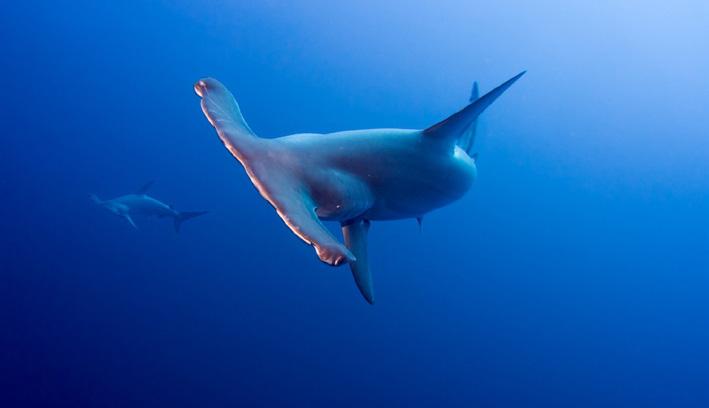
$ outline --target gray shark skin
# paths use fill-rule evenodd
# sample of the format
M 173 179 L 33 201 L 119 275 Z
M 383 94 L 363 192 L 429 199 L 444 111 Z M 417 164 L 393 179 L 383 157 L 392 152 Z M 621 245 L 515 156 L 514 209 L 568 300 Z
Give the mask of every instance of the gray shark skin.
M 373 129 L 337 132 L 326 134 L 298 134 L 269 139 L 257 137 L 248 126 L 233 95 L 217 80 L 210 78 L 201 79 L 193 87 L 200 98 L 203 112 L 230 153 L 241 163 L 257 190 L 274 208 L 294 234 L 313 247 L 321 261 L 334 266 L 348 263 L 360 292 L 370 304 L 374 302 L 372 282 L 367 260 L 367 234 L 371 221 L 415 218 L 420 222 L 425 214 L 461 198 L 470 188 L 477 175 L 475 156 L 469 154 L 474 140 L 476 119 L 491 103 L 524 74 L 524 71 L 478 99 L 477 85 L 474 86 L 470 104 L 448 118 L 426 129 Z M 345 244 L 338 241 L 321 222 L 340 221 Z
M 207 211 L 185 212 L 179 212 L 168 205 L 146 194 L 148 189 L 152 186 L 153 182 L 149 182 L 134 193 L 121 196 L 107 200 L 102 200 L 92 193 L 90 196 L 91 200 L 98 205 L 127 220 L 134 228 L 138 228 L 132 217 L 133 215 L 152 216 L 162 218 L 168 217 L 173 219 L 175 231 L 179 232 L 182 222 L 195 217 L 205 214 Z

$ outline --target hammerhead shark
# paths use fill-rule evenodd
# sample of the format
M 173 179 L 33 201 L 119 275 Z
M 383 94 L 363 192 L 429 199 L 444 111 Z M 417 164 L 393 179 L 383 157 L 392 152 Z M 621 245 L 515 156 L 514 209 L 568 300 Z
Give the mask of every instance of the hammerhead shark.
M 169 217 L 173 218 L 175 231 L 179 233 L 182 222 L 195 217 L 205 214 L 207 211 L 199 211 L 181 212 L 176 210 L 169 205 L 162 202 L 148 195 L 147 192 L 153 184 L 152 180 L 144 185 L 134 193 L 121 196 L 107 200 L 102 200 L 94 194 L 89 195 L 90 199 L 98 205 L 123 218 L 131 224 L 134 228 L 138 228 L 132 217 L 134 215 L 155 216 L 160 218 Z
M 476 155 L 470 153 L 474 142 L 476 121 L 480 114 L 526 72 L 522 72 L 479 98 L 476 83 L 473 87 L 470 103 L 455 114 L 425 129 L 371 129 L 335 132 L 326 134 L 304 133 L 275 138 L 259 138 L 247 124 L 234 97 L 227 88 L 214 78 L 204 78 L 195 83 L 194 90 L 201 99 L 202 110 L 228 151 L 241 163 L 256 189 L 275 209 L 277 213 L 294 234 L 313 247 L 320 260 L 335 267 L 348 262 L 359 291 L 370 305 L 375 301 L 367 254 L 367 236 L 371 221 L 417 218 L 419 224 L 425 214 L 461 198 L 470 188 L 477 175 Z M 321 221 L 336 221 L 340 223 L 345 243 L 339 242 Z

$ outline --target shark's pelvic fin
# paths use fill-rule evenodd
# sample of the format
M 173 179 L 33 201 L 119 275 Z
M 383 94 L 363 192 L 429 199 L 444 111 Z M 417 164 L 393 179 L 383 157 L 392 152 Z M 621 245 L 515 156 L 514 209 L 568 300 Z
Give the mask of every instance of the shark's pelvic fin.
M 453 145 L 469 127 L 473 121 L 503 93 L 527 71 L 523 71 L 486 94 L 468 105 L 463 109 L 440 122 L 424 130 L 424 135 L 431 138 L 435 138 Z
M 195 92 L 202 98 L 201 105 L 203 112 L 209 121 L 215 128 L 221 140 L 227 148 L 238 160 L 242 161 L 250 155 L 257 137 L 250 128 L 241 113 L 239 106 L 230 91 L 218 81 L 212 78 L 205 78 L 198 81 L 194 86 Z
M 154 183 L 154 180 L 150 180 L 152 181 L 147 182 L 136 191 L 135 194 L 140 195 L 146 194 L 149 189 L 151 188 Z
M 368 265 L 367 246 L 367 236 L 370 222 L 366 220 L 357 220 L 352 222 L 343 224 L 342 228 L 345 244 L 352 252 L 357 259 L 349 262 L 350 267 L 356 284 L 359 290 L 369 304 L 374 304 L 374 296 L 371 276 Z

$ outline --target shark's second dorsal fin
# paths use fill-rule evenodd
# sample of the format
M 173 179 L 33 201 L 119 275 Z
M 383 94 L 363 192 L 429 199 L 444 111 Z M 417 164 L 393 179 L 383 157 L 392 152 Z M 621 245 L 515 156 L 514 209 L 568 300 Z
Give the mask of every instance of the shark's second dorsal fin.
M 438 139 L 449 142 L 452 144 L 467 130 L 472 122 L 505 91 L 527 71 L 523 71 L 486 94 L 474 101 L 458 112 L 428 128 L 423 131 L 425 136 Z
M 136 190 L 135 194 L 140 195 L 146 194 L 149 189 L 151 188 L 154 183 L 154 180 L 152 180 L 146 183 L 137 190 Z

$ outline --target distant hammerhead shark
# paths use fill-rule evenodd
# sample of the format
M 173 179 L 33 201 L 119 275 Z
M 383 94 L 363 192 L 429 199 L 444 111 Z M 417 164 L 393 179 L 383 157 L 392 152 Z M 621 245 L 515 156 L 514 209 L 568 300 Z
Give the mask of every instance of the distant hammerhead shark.
M 180 212 L 168 205 L 148 195 L 147 192 L 154 182 L 152 181 L 147 183 L 134 193 L 121 196 L 108 200 L 102 200 L 94 194 L 89 195 L 93 202 L 122 217 L 128 221 L 134 228 L 138 228 L 131 216 L 136 215 L 155 216 L 160 218 L 169 217 L 173 217 L 175 231 L 179 232 L 182 222 L 195 217 L 205 214 L 207 211 Z
M 371 221 L 415 218 L 420 222 L 425 214 L 459 199 L 468 191 L 477 175 L 476 155 L 470 155 L 475 136 L 475 122 L 480 114 L 526 72 L 522 72 L 480 98 L 475 83 L 470 104 L 446 119 L 422 130 L 402 129 L 372 129 L 336 132 L 327 134 L 304 133 L 269 139 L 257 137 L 247 124 L 233 95 L 217 80 L 210 78 L 201 79 L 193 87 L 201 99 L 201 108 L 226 148 L 241 164 L 259 193 L 273 206 L 280 217 L 295 235 L 313 247 L 321 261 L 334 266 L 349 264 L 357 286 L 368 303 L 375 302 L 367 257 L 367 235 Z M 339 242 L 323 224 L 322 220 L 340 222 L 345 244 Z

